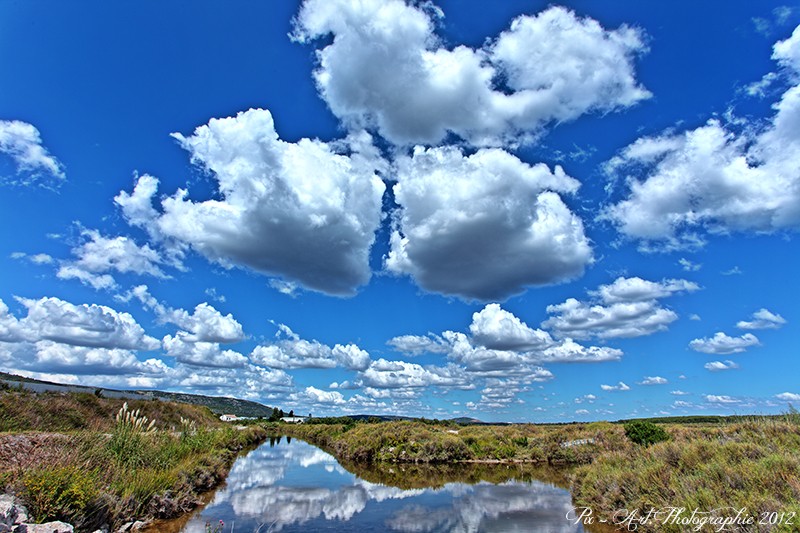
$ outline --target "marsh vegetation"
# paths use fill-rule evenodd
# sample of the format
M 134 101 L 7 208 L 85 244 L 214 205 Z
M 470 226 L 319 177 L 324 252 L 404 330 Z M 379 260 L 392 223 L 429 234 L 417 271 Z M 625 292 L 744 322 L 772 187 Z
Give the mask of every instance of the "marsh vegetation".
M 222 423 L 207 408 L 159 401 L 134 401 L 126 403 L 85 393 L 58 394 L 5 390 L 0 395 L 0 488 L 23 499 L 36 521 L 60 519 L 87 530 L 104 525 L 114 526 L 137 519 L 165 518 L 180 515 L 199 505 L 198 495 L 224 480 L 238 451 L 271 436 L 287 435 L 304 440 L 331 454 L 346 470 L 368 482 L 406 490 L 443 487 L 453 483 L 501 483 L 509 479 L 525 482 L 538 479 L 571 489 L 574 506 L 591 508 L 596 516 L 611 519 L 617 510 L 680 507 L 691 509 L 745 508 L 753 517 L 771 513 L 800 514 L 800 417 L 795 410 L 783 416 L 693 419 L 618 423 L 561 424 L 461 425 L 450 422 L 426 421 L 329 420 L 325 423 L 291 424 L 251 421 L 246 428 Z M 792 531 L 796 524 L 769 524 L 769 531 Z M 670 526 L 646 524 L 639 531 L 670 531 Z
M 418 463 L 446 463 L 483 462 L 574 464 L 568 476 L 574 505 L 593 509 L 595 515 L 610 520 L 621 509 L 639 509 L 642 513 L 652 508 L 682 507 L 706 512 L 723 508 L 742 509 L 757 519 L 766 516 L 797 516 L 797 520 L 765 525 L 762 529 L 770 531 L 796 531 L 800 517 L 800 419 L 795 410 L 782 416 L 750 417 L 656 424 L 651 421 L 637 421 L 624 424 L 601 422 L 586 424 L 545 425 L 459 426 L 418 422 L 386 422 L 375 424 L 296 425 L 281 427 L 285 432 L 313 443 L 332 453 L 350 469 L 358 472 L 358 464 L 370 464 L 360 468 L 376 480 L 391 483 L 395 464 L 413 470 Z M 651 523 L 639 526 L 639 531 L 681 531 L 682 526 Z
M 129 404 L 84 393 L 72 394 L 37 394 L 20 391 L 4 391 L 0 396 L 0 426 L 7 433 L 0 433 L 0 489 L 21 498 L 35 521 L 63 520 L 76 526 L 78 530 L 93 530 L 102 526 L 114 527 L 129 521 L 174 516 L 196 507 L 199 493 L 214 487 L 223 480 L 239 450 L 263 440 L 264 430 L 255 426 L 242 430 L 221 423 L 207 408 L 159 401 L 136 401 Z

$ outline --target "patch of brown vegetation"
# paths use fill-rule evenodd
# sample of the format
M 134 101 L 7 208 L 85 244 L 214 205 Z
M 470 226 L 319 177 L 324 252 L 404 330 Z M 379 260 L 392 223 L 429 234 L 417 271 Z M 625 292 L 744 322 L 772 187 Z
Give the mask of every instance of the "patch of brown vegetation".
M 79 430 L 108 431 L 114 426 L 114 416 L 127 400 L 101 397 L 88 393 L 72 393 L 54 392 L 36 393 L 11 389 L 0 391 L 0 432 L 42 431 L 47 432 L 66 432 Z M 207 407 L 156 400 L 128 400 L 130 410 L 139 410 L 141 414 L 152 420 L 156 420 L 160 428 L 179 428 L 181 418 L 195 421 L 197 425 L 218 426 L 222 423 Z

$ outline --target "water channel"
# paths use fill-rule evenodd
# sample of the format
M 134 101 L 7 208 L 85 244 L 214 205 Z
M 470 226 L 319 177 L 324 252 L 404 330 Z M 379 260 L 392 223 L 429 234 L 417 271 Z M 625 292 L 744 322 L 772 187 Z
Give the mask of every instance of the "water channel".
M 572 507 L 569 491 L 565 488 L 563 471 L 531 465 L 467 464 L 447 465 L 341 464 L 331 455 L 316 447 L 296 439 L 274 437 L 235 462 L 225 484 L 209 497 L 208 504 L 184 519 L 156 526 L 158 531 L 201 533 L 211 531 L 223 521 L 221 533 L 284 532 L 399 532 L 403 533 L 452 532 L 474 533 L 481 532 L 582 532 L 585 528 L 566 519 Z

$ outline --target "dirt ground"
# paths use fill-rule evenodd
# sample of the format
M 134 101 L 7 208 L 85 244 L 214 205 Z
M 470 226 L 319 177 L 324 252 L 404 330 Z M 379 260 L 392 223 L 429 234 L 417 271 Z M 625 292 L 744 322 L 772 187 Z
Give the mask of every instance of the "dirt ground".
M 26 470 L 37 465 L 56 463 L 70 453 L 70 436 L 56 433 L 23 433 L 21 434 L 0 434 L 0 472 Z

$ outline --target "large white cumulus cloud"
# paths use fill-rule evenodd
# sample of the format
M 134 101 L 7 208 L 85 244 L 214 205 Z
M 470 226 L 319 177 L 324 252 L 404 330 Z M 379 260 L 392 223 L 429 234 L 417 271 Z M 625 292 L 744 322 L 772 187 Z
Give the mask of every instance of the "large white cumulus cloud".
M 11 314 L 4 302 L 0 299 L 0 361 L 5 369 L 83 374 L 118 375 L 122 374 L 143 375 L 162 374 L 167 367 L 160 359 L 152 358 L 142 361 L 136 357 L 135 351 L 152 351 L 160 348 L 160 342 L 147 334 L 130 314 L 117 311 L 109 307 L 95 304 L 75 304 L 53 297 L 45 297 L 38 299 L 16 298 L 27 311 L 26 316 L 20 319 Z
M 251 354 L 251 359 L 261 365 L 273 368 L 287 369 L 306 368 L 334 368 L 338 366 L 354 370 L 363 370 L 370 364 L 369 353 L 353 344 L 343 345 L 337 344 L 332 348 L 315 340 L 309 341 L 301 339 L 284 340 L 277 344 L 263 345 L 257 346 Z
M 96 386 L 190 391 L 208 394 L 225 395 L 236 389 L 239 396 L 254 399 L 265 399 L 288 393 L 293 386 L 292 377 L 282 370 L 263 368 L 251 363 L 245 356 L 235 351 L 221 348 L 219 342 L 208 341 L 233 342 L 244 337 L 240 326 L 231 315 L 223 315 L 206 304 L 199 305 L 192 314 L 180 309 L 169 308 L 157 302 L 147 291 L 147 287 L 139 286 L 133 294 L 120 296 L 118 300 L 124 302 L 133 297 L 140 299 L 164 322 L 174 322 L 190 330 L 165 336 L 162 343 L 148 334 L 130 314 L 97 304 L 75 304 L 53 297 L 36 299 L 15 298 L 28 311 L 26 316 L 18 319 L 0 299 L 0 364 L 4 369 L 21 375 L 65 383 L 77 383 Z M 154 357 L 143 359 L 142 352 L 155 351 Z M 175 358 L 174 364 L 165 362 L 164 355 Z
M 546 331 L 531 328 L 517 317 L 511 313 L 501 308 L 499 304 L 494 303 L 487 305 L 480 311 L 473 314 L 473 319 L 469 329 L 475 344 L 491 349 L 504 350 L 528 350 L 548 347 L 555 342 Z
M 337 344 L 331 347 L 316 340 L 309 341 L 301 338 L 286 325 L 279 324 L 279 336 L 284 335 L 289 338 L 282 338 L 275 343 L 258 345 L 252 352 L 250 356 L 252 360 L 258 364 L 272 368 L 285 369 L 310 368 L 333 368 L 339 366 L 353 370 L 364 370 L 370 365 L 370 358 L 369 353 L 354 344 L 341 345 Z
M 389 361 L 382 358 L 372 362 L 360 375 L 363 384 L 370 387 L 379 388 L 406 388 L 436 386 L 449 387 L 470 388 L 469 381 L 463 369 L 454 365 L 448 365 L 444 367 L 439 367 L 431 365 L 426 366 L 402 361 Z
M 703 243 L 705 233 L 753 232 L 768 233 L 800 227 L 800 85 L 796 85 L 800 72 L 800 27 L 790 38 L 775 45 L 773 55 L 793 84 L 773 107 L 777 111 L 765 129 L 755 124 L 726 125 L 716 118 L 695 129 L 639 139 L 606 164 L 611 175 L 624 176 L 629 190 L 627 197 L 606 209 L 601 217 L 612 222 L 625 237 L 641 241 L 643 247 L 674 248 L 694 246 Z
M 373 127 L 394 144 L 437 144 L 451 132 L 475 145 L 499 145 L 537 134 L 548 123 L 572 120 L 587 112 L 612 110 L 634 104 L 651 95 L 634 80 L 633 59 L 646 49 L 639 31 L 625 26 L 609 32 L 591 18 L 580 18 L 566 8 L 552 7 L 534 16 L 520 16 L 512 22 L 510 28 L 478 50 L 463 45 L 446 48 L 435 33 L 435 24 L 444 14 L 429 4 L 408 5 L 402 0 L 368 0 L 357 2 L 342 0 L 306 0 L 296 20 L 295 38 L 305 42 L 332 35 L 334 40 L 317 52 L 318 67 L 314 74 L 320 93 L 335 115 L 353 127 Z
M 161 201 L 162 212 L 156 210 L 150 205 L 156 189 L 153 177 L 143 176 L 132 193 L 122 192 L 116 199 L 130 223 L 142 226 L 158 238 L 189 246 L 208 258 L 225 266 L 245 266 L 268 275 L 279 276 L 313 290 L 336 295 L 350 295 L 370 278 L 368 254 L 381 219 L 381 203 L 385 186 L 375 172 L 380 160 L 367 134 L 354 135 L 336 144 L 306 139 L 291 143 L 279 140 L 270 111 L 253 108 L 234 117 L 211 120 L 188 137 L 178 134 L 173 135 L 191 154 L 193 161 L 212 174 L 218 185 L 219 199 L 192 201 L 184 189 Z
M 191 341 L 225 343 L 232 343 L 240 341 L 245 338 L 242 326 L 231 314 L 223 315 L 206 301 L 195 307 L 194 312 L 190 314 L 185 309 L 165 309 L 163 313 L 159 313 L 159 319 L 164 322 L 173 323 L 190 332 L 187 338 Z
M 444 353 L 448 358 L 462 365 L 465 371 L 481 377 L 524 379 L 528 381 L 544 381 L 554 378 L 552 373 L 538 365 L 545 363 L 593 363 L 618 360 L 624 355 L 621 350 L 608 347 L 584 346 L 569 338 L 555 339 L 546 331 L 532 328 L 512 313 L 504 309 L 499 304 L 493 303 L 474 313 L 469 328 L 470 334 L 446 330 L 439 336 L 430 334 L 425 337 L 406 335 L 390 340 L 388 344 L 399 351 L 410 348 L 414 356 L 420 353 Z
M 191 365 L 211 367 L 243 367 L 247 362 L 247 358 L 236 351 L 221 348 L 220 344 L 238 343 L 246 338 L 241 324 L 230 314 L 224 315 L 210 304 L 203 302 L 197 305 L 192 313 L 184 309 L 169 307 L 160 302 L 150 294 L 147 285 L 141 285 L 116 298 L 121 301 L 126 302 L 134 298 L 142 302 L 145 308 L 150 309 L 154 312 L 159 322 L 173 324 L 183 329 L 172 335 L 166 335 L 163 339 L 163 347 L 167 355 L 175 357 L 178 362 Z
M 660 282 L 654 282 L 636 277 L 627 278 L 621 277 L 608 285 L 601 285 L 598 290 L 589 292 L 595 297 L 594 301 L 585 301 L 569 298 L 561 303 L 548 306 L 546 311 L 552 316 L 542 323 L 543 327 L 553 330 L 558 336 L 585 339 L 593 337 L 604 339 L 639 337 L 666 330 L 671 323 L 678 319 L 677 313 L 661 305 L 658 300 L 680 293 L 697 291 L 701 288 L 695 283 L 679 279 L 667 279 Z
M 163 345 L 167 355 L 175 357 L 178 362 L 191 365 L 228 368 L 246 366 L 247 358 L 234 350 L 222 349 L 219 342 L 196 341 L 192 335 L 179 330 L 174 336 L 170 335 L 164 336 Z
M 504 299 L 530 286 L 554 283 L 579 276 L 592 260 L 592 251 L 581 221 L 564 203 L 558 193 L 574 193 L 580 184 L 557 167 L 552 172 L 545 164 L 529 165 L 501 149 L 482 149 L 468 156 L 454 146 L 428 149 L 417 148 L 412 156 L 400 158 L 394 194 L 400 208 L 397 227 L 391 236 L 391 249 L 386 260 L 386 267 L 396 274 L 410 274 L 423 289 L 470 299 L 489 300 Z
M 156 350 L 160 345 L 159 341 L 146 334 L 144 330 L 130 314 L 117 311 L 106 306 L 94 304 L 82 304 L 78 305 L 53 297 L 44 297 L 37 300 L 21 298 L 16 299 L 27 309 L 27 316 L 17 321 L 21 339 L 31 341 L 45 340 L 69 345 L 89 347 L 115 348 L 129 350 Z
M 189 135 L 172 134 L 198 164 L 216 179 L 219 193 L 206 200 L 193 199 L 183 188 L 154 205 L 159 180 L 143 174 L 131 192 L 122 191 L 115 199 L 129 224 L 145 228 L 152 242 L 162 246 L 162 262 L 179 266 L 190 248 L 226 267 L 243 266 L 276 278 L 269 283 L 281 292 L 292 293 L 297 286 L 333 295 L 350 296 L 370 280 L 369 254 L 382 219 L 383 182 L 378 174 L 393 168 L 397 182 L 393 191 L 398 206 L 385 267 L 392 273 L 410 275 L 421 288 L 466 299 L 503 300 L 528 288 L 578 278 L 594 257 L 581 220 L 568 208 L 561 195 L 575 193 L 580 184 L 560 169 L 527 164 L 497 147 L 516 147 L 536 139 L 549 126 L 593 112 L 603 113 L 631 106 L 651 96 L 635 79 L 634 59 L 646 50 L 643 33 L 625 25 L 611 31 L 560 6 L 514 19 L 507 29 L 478 48 L 445 46 L 435 31 L 443 13 L 431 3 L 408 3 L 403 0 L 322 1 L 304 0 L 294 21 L 294 39 L 319 44 L 314 75 L 321 96 L 351 134 L 346 139 L 332 142 L 304 139 L 292 144 L 278 138 L 270 111 L 255 108 L 228 118 L 212 119 Z M 392 168 L 365 131 L 374 132 L 394 147 Z M 454 147 L 424 147 L 462 140 L 480 150 L 467 154 Z M 107 275 L 96 282 L 111 282 Z
M 199 303 L 192 313 L 180 308 L 172 308 L 160 302 L 150 293 L 147 285 L 139 285 L 116 297 L 118 301 L 127 302 L 134 298 L 142 303 L 145 308 L 153 311 L 160 323 L 170 323 L 186 330 L 186 340 L 191 341 L 225 343 L 233 343 L 246 339 L 242 326 L 230 313 L 224 315 L 210 304 L 206 302 Z
M 30 343 L 0 344 L 0 360 L 4 360 L 4 367 L 16 373 L 20 371 L 25 372 L 65 373 L 75 375 L 124 376 L 133 377 L 151 377 L 161 375 L 168 371 L 167 365 L 160 359 L 154 357 L 143 361 L 139 359 L 133 351 L 115 348 L 78 346 L 43 340 Z

